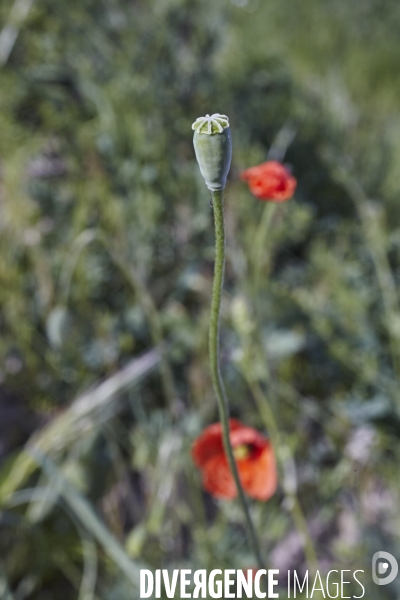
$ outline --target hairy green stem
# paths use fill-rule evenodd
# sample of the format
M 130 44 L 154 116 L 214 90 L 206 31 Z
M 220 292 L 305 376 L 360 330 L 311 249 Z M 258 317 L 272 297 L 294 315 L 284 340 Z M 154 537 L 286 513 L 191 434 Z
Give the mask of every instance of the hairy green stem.
M 220 316 L 221 297 L 224 277 L 225 259 L 225 234 L 223 200 L 223 191 L 211 192 L 214 216 L 215 234 L 215 261 L 210 320 L 209 339 L 209 354 L 212 379 L 217 400 L 223 435 L 223 444 L 228 461 L 236 486 L 239 499 L 243 509 L 249 541 L 251 545 L 260 568 L 265 567 L 261 554 L 260 548 L 250 514 L 247 502 L 240 480 L 230 439 L 229 416 L 229 405 L 220 371 L 219 358 Z

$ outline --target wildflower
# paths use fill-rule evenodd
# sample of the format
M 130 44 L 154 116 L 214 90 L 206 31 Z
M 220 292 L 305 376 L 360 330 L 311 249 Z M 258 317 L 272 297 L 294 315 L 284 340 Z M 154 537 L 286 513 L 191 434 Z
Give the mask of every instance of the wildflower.
M 293 196 L 297 183 L 296 179 L 290 173 L 287 168 L 277 161 L 268 161 L 259 165 L 249 168 L 241 173 L 241 179 L 247 182 L 251 193 L 256 197 L 263 200 L 278 202 L 283 202 L 289 199 Z
M 230 440 L 233 448 L 240 479 L 244 490 L 249 496 L 259 500 L 267 500 L 275 493 L 277 486 L 277 477 L 274 453 L 270 442 L 256 430 L 243 424 L 238 420 L 230 419 Z M 192 448 L 192 454 L 194 461 L 201 471 L 204 489 L 216 497 L 222 499 L 231 499 L 237 496 L 237 492 L 234 480 L 231 474 L 223 447 L 222 430 L 220 423 L 216 423 L 207 427 L 195 441 Z
M 225 188 L 227 176 L 230 168 L 232 152 L 232 147 L 231 136 L 228 117 L 216 113 L 210 116 L 208 114 L 204 117 L 199 117 L 193 124 L 194 136 L 193 140 L 196 157 L 203 177 L 209 190 L 213 192 L 222 190 Z

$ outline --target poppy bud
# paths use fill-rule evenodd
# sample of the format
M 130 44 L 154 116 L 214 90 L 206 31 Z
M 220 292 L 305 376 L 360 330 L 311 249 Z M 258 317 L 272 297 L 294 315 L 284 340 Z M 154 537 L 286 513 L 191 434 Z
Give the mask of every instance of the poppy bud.
M 192 128 L 195 132 L 193 141 L 196 157 L 203 177 L 209 190 L 214 191 L 222 190 L 225 188 L 227 176 L 230 168 L 232 153 L 232 147 L 231 136 L 228 117 L 217 113 L 210 116 L 200 117 L 193 123 Z

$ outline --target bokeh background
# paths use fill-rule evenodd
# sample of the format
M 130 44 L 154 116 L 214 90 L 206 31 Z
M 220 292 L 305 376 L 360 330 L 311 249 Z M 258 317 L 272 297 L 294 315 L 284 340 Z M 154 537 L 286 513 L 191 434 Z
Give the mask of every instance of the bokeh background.
M 214 237 L 209 198 L 193 155 L 191 122 L 204 113 L 221 112 L 230 116 L 235 151 L 226 197 L 227 265 L 222 321 L 222 365 L 233 416 L 267 434 L 244 372 L 247 368 L 268 397 L 296 467 L 297 491 L 317 552 L 320 569 L 365 569 L 361 579 L 371 600 L 399 598 L 400 578 L 384 588 L 371 583 L 372 553 L 383 549 L 400 558 L 399 470 L 400 450 L 400 313 L 397 288 L 400 275 L 400 44 L 400 3 L 390 0 L 61 0 L 1 0 L 0 13 L 0 596 L 8 600 L 118 600 L 138 598 L 138 568 L 248 568 L 255 564 L 246 540 L 242 514 L 235 502 L 219 502 L 204 493 L 190 455 L 191 444 L 204 427 L 218 419 L 208 366 L 207 340 Z M 283 570 L 307 568 L 302 543 L 281 487 L 268 503 L 250 502 L 267 564 Z M 263 253 L 255 252 L 254 243 L 265 205 L 253 198 L 240 178 L 240 171 L 270 157 L 285 162 L 299 181 L 295 198 L 277 208 Z M 254 289 L 254 271 L 262 272 L 260 289 Z

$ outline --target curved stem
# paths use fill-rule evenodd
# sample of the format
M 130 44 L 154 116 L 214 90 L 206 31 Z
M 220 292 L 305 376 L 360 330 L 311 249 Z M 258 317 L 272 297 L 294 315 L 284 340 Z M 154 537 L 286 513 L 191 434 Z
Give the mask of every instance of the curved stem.
M 258 541 L 250 515 L 246 498 L 240 480 L 230 440 L 229 417 L 229 405 L 220 371 L 219 360 L 220 314 L 221 296 L 223 284 L 225 263 L 225 232 L 223 206 L 223 191 L 212 192 L 212 205 L 214 214 L 215 236 L 215 261 L 210 320 L 209 339 L 209 355 L 212 379 L 217 400 L 223 435 L 223 442 L 230 469 L 235 482 L 240 502 L 244 512 L 248 537 L 260 568 L 264 568 Z

